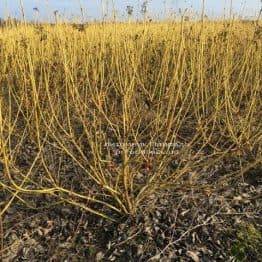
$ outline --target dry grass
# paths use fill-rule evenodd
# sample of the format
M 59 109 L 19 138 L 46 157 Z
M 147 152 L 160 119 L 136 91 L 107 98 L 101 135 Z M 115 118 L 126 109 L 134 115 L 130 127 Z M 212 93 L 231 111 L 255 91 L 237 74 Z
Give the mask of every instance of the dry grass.
M 105 210 L 134 215 L 138 207 L 153 192 L 162 188 L 183 186 L 185 191 L 201 181 L 202 173 L 232 155 L 240 161 L 240 167 L 232 173 L 225 173 L 227 179 L 237 177 L 253 166 L 261 163 L 261 44 L 259 26 L 250 23 L 232 22 L 215 22 L 195 23 L 182 21 L 181 23 L 153 23 L 93 24 L 80 31 L 66 24 L 48 25 L 18 25 L 0 29 L 0 159 L 5 169 L 0 181 L 1 193 L 6 197 L 2 204 L 1 216 L 14 201 L 21 201 L 29 205 L 27 195 L 46 194 L 104 217 L 113 218 Z M 144 143 L 133 156 L 128 143 Z M 120 154 L 111 146 L 106 143 L 121 143 Z M 159 142 L 158 154 L 148 152 Z M 173 152 L 169 154 L 166 143 L 174 143 Z M 198 183 L 199 189 L 208 187 Z M 247 161 L 249 155 L 255 156 Z

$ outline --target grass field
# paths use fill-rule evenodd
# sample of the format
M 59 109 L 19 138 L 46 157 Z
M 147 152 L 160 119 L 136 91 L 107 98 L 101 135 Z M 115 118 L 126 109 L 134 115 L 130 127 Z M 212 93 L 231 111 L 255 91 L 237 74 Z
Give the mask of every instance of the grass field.
M 0 159 L 2 174 L 0 170 L 1 217 L 5 215 L 10 207 L 21 204 L 34 209 L 67 203 L 104 218 L 116 221 L 123 215 L 135 217 L 152 196 L 166 190 L 177 192 L 201 194 L 205 198 L 220 191 L 228 183 L 244 180 L 251 170 L 257 170 L 255 181 L 261 174 L 262 116 L 261 61 L 262 45 L 261 41 L 262 31 L 260 26 L 254 22 L 228 21 L 210 21 L 200 22 L 180 21 L 182 22 L 109 23 L 91 24 L 80 27 L 67 24 L 45 25 L 20 24 L 16 26 L 6 26 L 0 29 Z M 41 202 L 35 203 L 37 198 L 41 198 Z

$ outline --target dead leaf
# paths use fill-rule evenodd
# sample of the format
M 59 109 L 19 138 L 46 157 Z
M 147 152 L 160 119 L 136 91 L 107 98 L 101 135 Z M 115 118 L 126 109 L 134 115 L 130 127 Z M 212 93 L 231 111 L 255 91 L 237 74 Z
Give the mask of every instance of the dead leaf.
M 187 250 L 186 255 L 191 258 L 194 262 L 200 262 L 200 260 L 197 252 L 189 251 L 188 252 Z
M 97 253 L 96 256 L 96 261 L 102 261 L 102 260 L 104 256 L 103 251 L 102 253 L 101 251 Z

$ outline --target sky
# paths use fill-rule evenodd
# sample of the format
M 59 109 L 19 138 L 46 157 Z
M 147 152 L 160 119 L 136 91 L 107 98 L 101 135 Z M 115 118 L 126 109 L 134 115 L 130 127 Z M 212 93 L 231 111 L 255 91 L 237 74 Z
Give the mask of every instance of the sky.
M 126 15 L 126 6 L 130 5 L 134 7 L 134 17 L 139 18 L 141 7 L 143 0 L 0 0 L 0 17 L 4 18 L 9 16 L 19 18 L 21 17 L 20 1 L 21 1 L 25 11 L 26 20 L 31 20 L 52 21 L 54 12 L 56 9 L 61 16 L 68 20 L 79 21 L 81 18 L 81 6 L 82 8 L 85 20 L 101 19 L 105 13 L 113 14 L 112 10 L 116 10 L 117 17 L 123 19 Z M 173 12 L 179 13 L 179 9 L 184 10 L 187 8 L 188 12 L 199 14 L 202 6 L 202 0 L 148 0 L 148 13 L 151 17 L 158 18 L 162 18 L 166 15 L 169 15 Z M 232 9 L 234 14 L 240 15 L 243 17 L 254 17 L 258 14 L 261 7 L 261 0 L 232 0 Z M 217 17 L 229 14 L 231 0 L 205 0 L 205 12 L 210 17 Z M 39 13 L 33 10 L 36 6 L 39 11 Z

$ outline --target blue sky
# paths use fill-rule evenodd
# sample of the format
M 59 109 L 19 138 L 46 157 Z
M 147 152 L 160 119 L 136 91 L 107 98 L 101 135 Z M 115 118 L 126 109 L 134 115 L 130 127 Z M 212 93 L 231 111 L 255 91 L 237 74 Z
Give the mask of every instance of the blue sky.
M 43 20 L 50 20 L 54 11 L 58 10 L 60 14 L 69 19 L 77 19 L 80 15 L 80 5 L 82 5 L 86 19 L 97 19 L 102 17 L 102 9 L 107 10 L 112 14 L 112 3 L 114 3 L 115 8 L 117 11 L 118 17 L 125 15 L 126 6 L 130 5 L 134 6 L 134 12 L 137 17 L 143 0 L 21 0 L 25 10 L 26 18 L 30 20 L 34 18 L 35 15 L 33 9 L 36 6 L 39 10 L 38 19 Z M 178 12 L 179 8 L 183 9 L 187 8 L 196 12 L 200 12 L 202 0 L 149 0 L 148 9 L 151 16 L 156 17 L 162 17 L 167 12 L 164 10 L 173 10 Z M 260 5 L 260 0 L 233 0 L 233 12 L 247 17 L 254 16 L 259 12 L 261 4 Z M 230 0 L 206 0 L 206 13 L 210 16 L 220 16 L 224 14 L 224 9 L 229 14 Z M 0 0 L 0 17 L 6 17 L 9 15 L 16 17 L 20 17 L 20 0 Z M 104 3 L 102 8 L 102 2 Z

